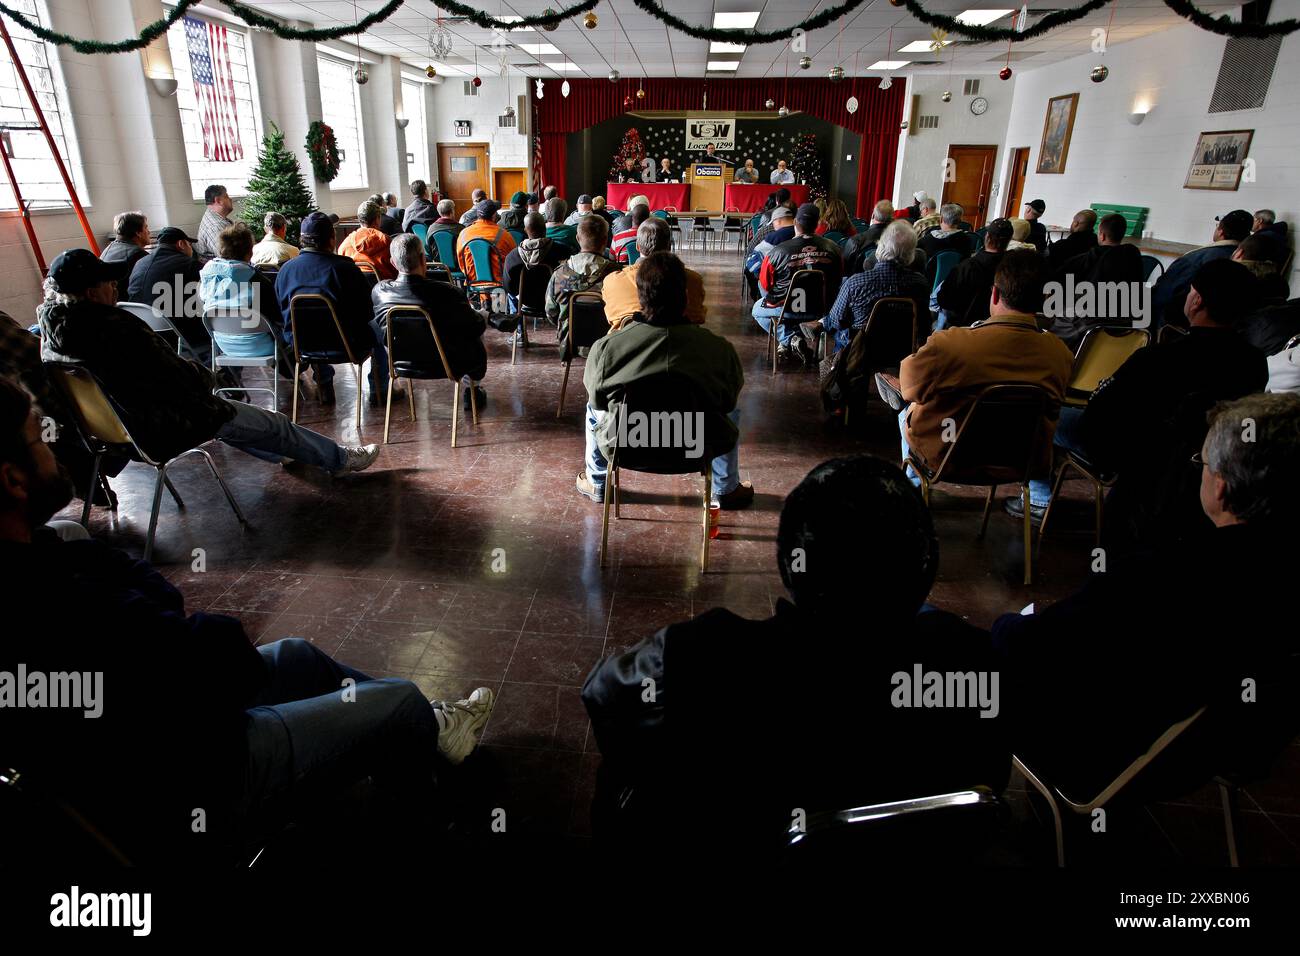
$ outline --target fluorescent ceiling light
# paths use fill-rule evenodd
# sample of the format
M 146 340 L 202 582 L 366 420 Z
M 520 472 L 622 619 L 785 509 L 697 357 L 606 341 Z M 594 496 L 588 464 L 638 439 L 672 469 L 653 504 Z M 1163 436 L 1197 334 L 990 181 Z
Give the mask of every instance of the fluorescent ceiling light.
M 548 42 L 538 44 L 518 44 L 519 48 L 525 52 L 535 56 L 542 55 L 561 55 L 562 51 Z
M 744 44 L 739 44 L 715 41 L 711 41 L 709 49 L 709 54 L 730 53 L 744 53 L 748 47 Z
M 543 61 L 543 65 L 554 71 L 562 73 L 568 72 L 571 73 L 576 72 L 580 73 L 584 71 L 583 67 L 573 63 Z
M 904 53 L 924 53 L 933 52 L 933 40 L 917 40 L 910 43 L 903 47 L 898 49 L 897 52 Z M 948 45 L 953 41 L 943 41 L 943 47 Z
M 1016 12 L 1012 9 L 974 9 L 964 11 L 956 15 L 955 20 L 968 25 L 982 26 L 987 25 L 1003 17 Z
M 910 63 L 910 60 L 879 60 L 867 67 L 868 70 L 891 70 L 900 68 Z
M 521 21 L 523 17 L 519 15 L 499 15 L 495 18 L 500 21 L 513 22 Z M 510 32 L 536 32 L 534 27 L 528 26 L 522 26 L 520 27 L 512 27 L 506 28 Z
M 760 16 L 760 12 L 716 12 L 714 16 L 713 27 L 717 29 L 750 29 L 754 27 Z
M 707 63 L 707 69 L 710 71 L 732 71 L 737 70 L 740 65 L 738 61 L 723 61 L 709 60 Z

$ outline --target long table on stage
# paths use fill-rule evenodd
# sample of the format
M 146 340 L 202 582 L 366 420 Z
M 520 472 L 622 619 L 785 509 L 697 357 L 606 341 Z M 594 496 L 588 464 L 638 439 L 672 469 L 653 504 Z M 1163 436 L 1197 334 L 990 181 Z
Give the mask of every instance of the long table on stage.
M 686 184 L 632 183 L 622 184 L 608 183 L 606 194 L 606 204 L 621 211 L 627 211 L 626 202 L 634 196 L 643 195 L 648 199 L 652 210 L 665 208 L 671 206 L 683 211 L 690 209 L 689 200 L 690 185 Z
M 783 186 L 775 186 L 768 183 L 752 184 L 740 184 L 732 182 L 725 187 L 725 206 L 729 208 L 734 207 L 742 212 L 752 214 L 761 211 L 769 195 L 782 187 L 790 191 L 792 200 L 796 205 L 808 202 L 808 186 L 795 184 Z

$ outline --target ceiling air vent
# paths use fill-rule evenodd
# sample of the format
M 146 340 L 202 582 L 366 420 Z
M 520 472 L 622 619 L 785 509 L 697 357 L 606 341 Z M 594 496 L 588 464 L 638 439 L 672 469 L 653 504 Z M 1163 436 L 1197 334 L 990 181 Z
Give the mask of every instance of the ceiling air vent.
M 464 80 L 463 85 L 464 95 L 468 97 L 471 96 L 478 96 L 478 88 L 474 86 L 473 82 L 470 80 Z
M 937 115 L 923 115 L 919 117 L 919 129 L 937 129 L 939 126 L 939 116 Z
M 968 96 L 975 96 L 979 94 L 981 84 L 978 78 L 964 80 L 963 89 L 963 95 Z
M 1259 39 L 1230 37 L 1227 41 L 1208 112 L 1218 113 L 1262 108 L 1266 100 L 1283 37 L 1279 35 Z

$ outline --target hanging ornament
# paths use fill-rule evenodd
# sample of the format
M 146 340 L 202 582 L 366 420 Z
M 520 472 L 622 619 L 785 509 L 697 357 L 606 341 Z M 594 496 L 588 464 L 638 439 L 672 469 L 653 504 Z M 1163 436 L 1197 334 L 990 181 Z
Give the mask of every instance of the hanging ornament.
M 437 71 L 433 65 L 427 65 L 425 71 L 426 77 L 432 79 L 437 76 Z
M 812 57 L 805 55 L 799 59 L 798 64 L 801 69 L 806 70 L 810 68 L 812 64 Z
M 626 95 L 623 100 L 623 104 L 625 108 L 630 108 L 634 102 L 631 95 Z
M 936 28 L 931 35 L 931 41 L 930 48 L 931 52 L 938 53 L 947 45 L 947 32 L 941 28 Z
M 544 82 L 541 78 L 535 79 L 535 93 L 537 99 L 544 99 Z
M 554 32 L 558 27 L 558 21 L 553 21 L 542 25 L 542 29 L 548 32 Z M 543 10 L 543 16 L 548 16 L 553 17 L 558 15 L 556 10 L 548 7 Z
M 1005 66 L 999 71 L 998 75 L 1001 80 L 1005 81 L 1011 78 L 1013 71 L 1009 66 Z
M 951 101 L 952 97 L 951 91 L 945 90 L 941 95 L 942 102 L 947 103 Z
M 769 97 L 765 102 L 765 108 L 769 110 L 773 109 L 776 105 L 774 100 Z
M 842 81 L 845 75 L 845 72 L 842 66 L 836 65 L 831 68 L 828 73 L 828 79 L 833 83 L 838 83 Z
M 636 94 L 636 98 L 639 100 L 644 100 L 646 96 L 644 89 L 639 87 Z
M 892 85 L 892 77 L 887 75 L 882 77 L 879 84 L 879 89 L 884 90 L 888 90 Z
M 355 82 L 359 85 L 365 85 L 369 79 L 369 75 L 364 65 L 359 63 L 354 70 L 353 75 Z
M 571 89 L 569 82 L 566 78 L 561 85 L 561 92 L 563 96 L 567 98 L 569 96 Z
M 859 102 L 856 96 L 850 96 L 846 103 L 846 109 L 848 113 L 853 114 L 856 112 L 859 107 Z
M 1028 15 L 1028 10 L 1027 5 L 1023 5 L 1016 18 L 1014 24 L 1015 28 L 1018 33 L 1023 33 L 1027 25 Z
M 611 69 L 608 75 L 609 82 L 613 83 L 617 83 L 620 78 L 619 72 L 615 69 Z
M 599 22 L 597 14 L 593 12 L 588 12 L 584 18 L 584 26 L 589 30 L 595 29 Z
M 778 116 L 785 117 L 789 115 L 790 111 L 784 104 L 778 109 Z
M 515 108 L 511 105 L 507 105 L 504 111 L 504 115 L 511 118 L 515 118 Z
M 905 130 L 909 128 L 909 123 L 906 119 L 900 122 L 900 129 Z
M 472 85 L 477 88 L 482 86 L 482 78 L 476 75 L 471 81 Z
M 1101 83 L 1109 76 L 1109 69 L 1104 65 L 1098 65 L 1091 70 L 1090 75 L 1091 81 L 1095 83 Z

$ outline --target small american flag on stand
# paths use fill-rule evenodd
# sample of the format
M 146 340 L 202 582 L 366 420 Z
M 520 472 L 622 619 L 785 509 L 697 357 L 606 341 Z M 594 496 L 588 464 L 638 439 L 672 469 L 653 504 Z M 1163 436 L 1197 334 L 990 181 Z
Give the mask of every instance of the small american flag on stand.
M 183 20 L 198 112 L 202 127 L 204 155 L 206 160 L 223 162 L 243 160 L 244 152 L 240 136 L 226 28 L 218 23 L 185 16 Z

